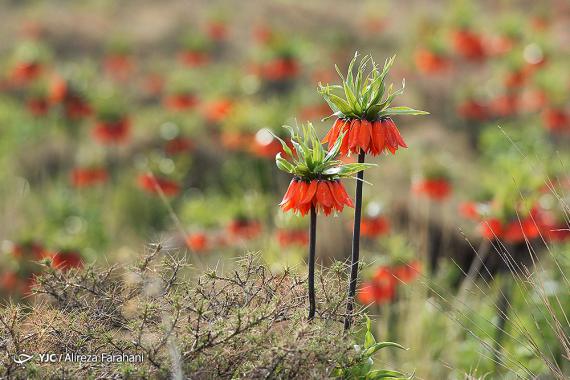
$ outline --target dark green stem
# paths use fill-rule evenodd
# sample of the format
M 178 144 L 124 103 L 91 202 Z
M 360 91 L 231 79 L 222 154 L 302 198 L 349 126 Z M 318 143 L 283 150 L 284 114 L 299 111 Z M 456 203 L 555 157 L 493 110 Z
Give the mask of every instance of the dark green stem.
M 317 218 L 315 206 L 313 205 L 310 212 L 310 237 L 309 244 L 308 281 L 309 303 L 309 312 L 308 319 L 311 320 L 314 318 L 316 309 L 314 276 L 315 270 L 315 260 L 316 238 L 316 228 Z
M 352 323 L 352 317 L 354 306 L 354 300 L 356 291 L 359 261 L 360 239 L 361 214 L 362 202 L 363 170 L 357 173 L 356 191 L 355 200 L 354 223 L 353 230 L 352 249 L 351 266 L 349 287 L 347 303 L 347 310 L 344 323 L 344 329 L 348 330 Z M 361 150 L 358 156 L 358 163 L 364 163 L 365 159 L 365 152 Z

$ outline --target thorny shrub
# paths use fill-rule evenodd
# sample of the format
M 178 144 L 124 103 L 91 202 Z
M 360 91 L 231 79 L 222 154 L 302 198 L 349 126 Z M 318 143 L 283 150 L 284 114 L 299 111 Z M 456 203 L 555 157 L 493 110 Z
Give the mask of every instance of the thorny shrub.
M 344 265 L 336 264 L 318 274 L 319 304 L 317 318 L 311 322 L 306 321 L 307 294 L 305 281 L 289 270 L 276 274 L 271 273 L 254 254 L 240 260 L 231 273 L 207 272 L 194 282 L 184 281 L 180 275 L 188 266 L 184 260 L 163 253 L 160 246 L 155 246 L 135 268 L 123 271 L 116 266 L 103 270 L 90 267 L 65 273 L 49 269 L 38 279 L 34 290 L 37 301 L 32 305 L 8 305 L 0 309 L 0 377 L 19 378 L 185 378 L 199 379 L 222 378 L 325 378 L 370 370 L 370 358 L 357 350 L 355 336 L 343 334 L 342 326 L 346 277 Z M 95 364 L 67 363 L 42 363 L 35 358 L 24 365 L 17 365 L 12 358 L 22 353 L 33 354 L 45 353 L 122 354 L 145 354 L 143 363 L 108 363 L 101 361 Z M 358 312 L 358 321 L 363 322 L 362 314 Z M 366 337 L 371 345 L 369 330 Z

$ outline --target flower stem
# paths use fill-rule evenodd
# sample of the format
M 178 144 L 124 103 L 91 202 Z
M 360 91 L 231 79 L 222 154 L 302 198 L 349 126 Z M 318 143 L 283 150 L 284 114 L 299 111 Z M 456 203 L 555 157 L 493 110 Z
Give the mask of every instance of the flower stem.
M 357 176 L 355 201 L 354 222 L 353 231 L 352 248 L 351 267 L 349 287 L 347 303 L 347 311 L 344 323 L 344 329 L 348 330 L 352 323 L 352 316 L 354 305 L 354 300 L 356 291 L 358 272 L 359 261 L 360 239 L 361 214 L 362 202 L 363 170 L 357 173 Z M 364 163 L 365 159 L 365 152 L 361 150 L 358 156 L 358 163 Z
M 315 286 L 314 282 L 315 264 L 316 233 L 316 229 L 317 217 L 315 206 L 313 205 L 310 212 L 310 231 L 309 250 L 308 273 L 308 280 L 309 302 L 309 312 L 308 319 L 310 320 L 314 319 L 316 307 L 315 302 Z
M 496 304 L 498 321 L 495 332 L 493 355 L 494 363 L 498 363 L 502 362 L 503 340 L 506 334 L 506 325 L 510 308 L 511 300 L 513 289 L 511 279 L 507 277 L 501 287 Z

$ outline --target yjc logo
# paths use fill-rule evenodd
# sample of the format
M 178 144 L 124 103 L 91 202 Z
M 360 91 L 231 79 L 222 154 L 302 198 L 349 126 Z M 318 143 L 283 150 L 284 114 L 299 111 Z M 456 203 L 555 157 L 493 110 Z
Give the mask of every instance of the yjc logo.
M 27 362 L 31 360 L 34 356 L 23 353 L 20 354 L 15 356 L 13 359 L 15 363 L 22 365 Z

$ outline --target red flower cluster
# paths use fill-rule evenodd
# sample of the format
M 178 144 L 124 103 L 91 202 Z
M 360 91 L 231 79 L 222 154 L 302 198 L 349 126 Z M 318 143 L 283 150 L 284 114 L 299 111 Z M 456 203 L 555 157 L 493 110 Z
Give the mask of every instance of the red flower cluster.
M 440 178 L 438 179 L 425 179 L 417 182 L 413 184 L 412 190 L 417 194 L 421 194 L 425 195 L 432 200 L 441 201 L 445 200 L 451 194 L 452 188 L 448 180 L 446 179 Z
M 452 36 L 454 47 L 457 53 L 464 58 L 474 61 L 482 61 L 486 57 L 486 53 L 484 45 L 481 37 L 477 34 L 471 31 L 466 29 L 461 29 L 463 30 L 458 30 L 453 33 Z
M 288 188 L 280 205 L 284 212 L 291 210 L 298 212 L 302 215 L 306 215 L 310 210 L 313 205 L 319 213 L 321 210 L 326 215 L 330 215 L 333 211 L 341 212 L 345 205 L 349 207 L 354 207 L 352 201 L 346 192 L 341 182 L 337 180 L 313 180 L 308 182 L 296 178 L 292 179 Z
M 108 179 L 108 173 L 106 169 L 102 168 L 77 168 L 72 170 L 71 177 L 71 182 L 73 186 L 77 188 L 81 188 L 90 187 L 98 184 L 105 183 Z
M 457 112 L 460 116 L 468 120 L 481 121 L 486 120 L 489 116 L 487 106 L 481 102 L 472 99 L 468 99 L 458 106 Z
M 123 118 L 115 121 L 97 121 L 93 130 L 93 137 L 101 143 L 104 144 L 117 144 L 124 143 L 128 139 L 130 131 L 131 126 L 130 122 L 127 118 Z
M 293 245 L 306 246 L 309 242 L 309 233 L 305 230 L 277 230 L 276 236 L 280 246 L 284 248 Z
M 543 124 L 545 128 L 551 132 L 555 133 L 566 132 L 570 132 L 570 114 L 562 109 L 548 108 L 543 111 L 542 116 Z
M 167 154 L 171 155 L 175 155 L 188 152 L 194 149 L 194 144 L 191 139 L 184 137 L 180 136 L 166 142 L 164 149 Z
M 210 56 L 207 52 L 199 51 L 195 51 L 187 50 L 179 53 L 179 60 L 185 65 L 189 67 L 197 67 L 205 65 L 210 62 Z
M 278 58 L 261 65 L 257 70 L 261 77 L 267 80 L 276 81 L 281 81 L 290 79 L 294 78 L 298 75 L 300 71 L 300 67 L 296 59 L 292 58 Z
M 221 21 L 212 21 L 208 23 L 207 28 L 207 33 L 210 38 L 215 41 L 222 41 L 226 39 L 228 35 L 228 29 L 225 23 Z
M 198 103 L 198 98 L 194 94 L 188 93 L 181 93 L 168 96 L 164 99 L 164 104 L 166 108 L 175 111 L 182 111 L 194 108 Z
M 530 216 L 520 220 L 516 220 L 505 223 L 496 218 L 485 220 L 480 223 L 480 229 L 482 236 L 488 239 L 502 239 L 508 243 L 515 244 L 525 241 L 525 238 L 531 240 L 540 236 L 541 231 L 539 221 L 533 220 Z
M 218 123 L 222 121 L 229 115 L 233 108 L 234 103 L 228 99 L 219 99 L 205 104 L 203 108 L 203 113 L 206 120 L 212 123 Z
M 82 268 L 83 264 L 81 256 L 78 252 L 69 250 L 65 250 L 54 254 L 52 258 L 52 266 L 59 270 L 66 271 L 73 268 Z
M 383 304 L 392 301 L 396 295 L 397 285 L 400 283 L 410 283 L 420 274 L 420 264 L 416 261 L 410 263 L 391 267 L 385 266 L 378 268 L 372 279 L 362 285 L 357 295 L 358 300 L 363 304 Z
M 362 218 L 361 223 L 361 236 L 369 237 L 370 238 L 374 238 L 385 234 L 389 231 L 390 227 L 389 221 L 384 217 L 380 216 L 378 217 L 366 217 Z
M 209 249 L 210 244 L 208 240 L 208 236 L 204 233 L 194 233 L 189 235 L 185 239 L 185 243 L 192 251 L 197 252 L 203 252 Z
M 126 80 L 134 68 L 134 64 L 132 60 L 128 55 L 122 54 L 111 54 L 105 58 L 104 63 L 104 69 L 112 76 L 116 79 L 121 80 Z
M 479 218 L 479 213 L 478 206 L 476 202 L 466 201 L 468 202 L 464 202 L 460 203 L 459 208 L 458 206 L 460 215 L 467 219 L 476 220 Z
M 447 58 L 443 56 L 433 52 L 427 49 L 419 49 L 415 55 L 415 62 L 416 66 L 420 72 L 427 74 L 435 74 L 443 72 L 447 70 L 450 66 L 451 62 Z
M 328 143 L 329 148 L 332 147 L 342 133 L 345 133 L 341 143 L 340 154 L 344 156 L 350 153 L 357 154 L 362 150 L 368 154 L 375 156 L 381 153 L 385 150 L 389 151 L 393 154 L 401 147 L 408 148 L 402 137 L 396 125 L 391 118 L 387 117 L 371 122 L 367 120 L 353 119 L 337 119 L 332 127 L 328 132 L 323 141 Z
M 34 97 L 32 98 L 27 100 L 26 105 L 31 114 L 37 117 L 46 115 L 49 109 L 49 103 L 47 99 L 40 97 Z
M 230 222 L 227 227 L 227 231 L 230 237 L 235 240 L 250 240 L 256 238 L 261 233 L 262 227 L 260 222 L 246 219 L 237 219 Z
M 490 109 L 493 116 L 498 117 L 508 117 L 514 115 L 518 112 L 520 104 L 520 100 L 517 94 L 509 92 L 497 96 L 491 100 L 490 105 Z
M 180 186 L 174 181 L 168 179 L 162 178 L 157 177 L 151 174 L 141 174 L 138 178 L 138 184 L 140 188 L 152 194 L 158 194 L 160 189 L 166 196 L 173 196 L 177 195 L 180 191 Z
M 10 77 L 12 81 L 16 84 L 26 84 L 32 81 L 37 78 L 43 73 L 44 69 L 43 65 L 37 62 L 21 62 L 15 65 L 12 70 Z
M 564 222 L 560 223 L 554 218 L 545 212 L 537 209 L 533 209 L 528 216 L 520 219 L 516 218 L 507 222 L 504 222 L 497 218 L 488 218 L 480 220 L 479 229 L 482 236 L 487 239 L 501 239 L 508 243 L 515 244 L 524 242 L 526 239 L 530 240 L 540 238 L 541 236 L 550 241 L 563 241 L 570 238 L 570 228 Z

